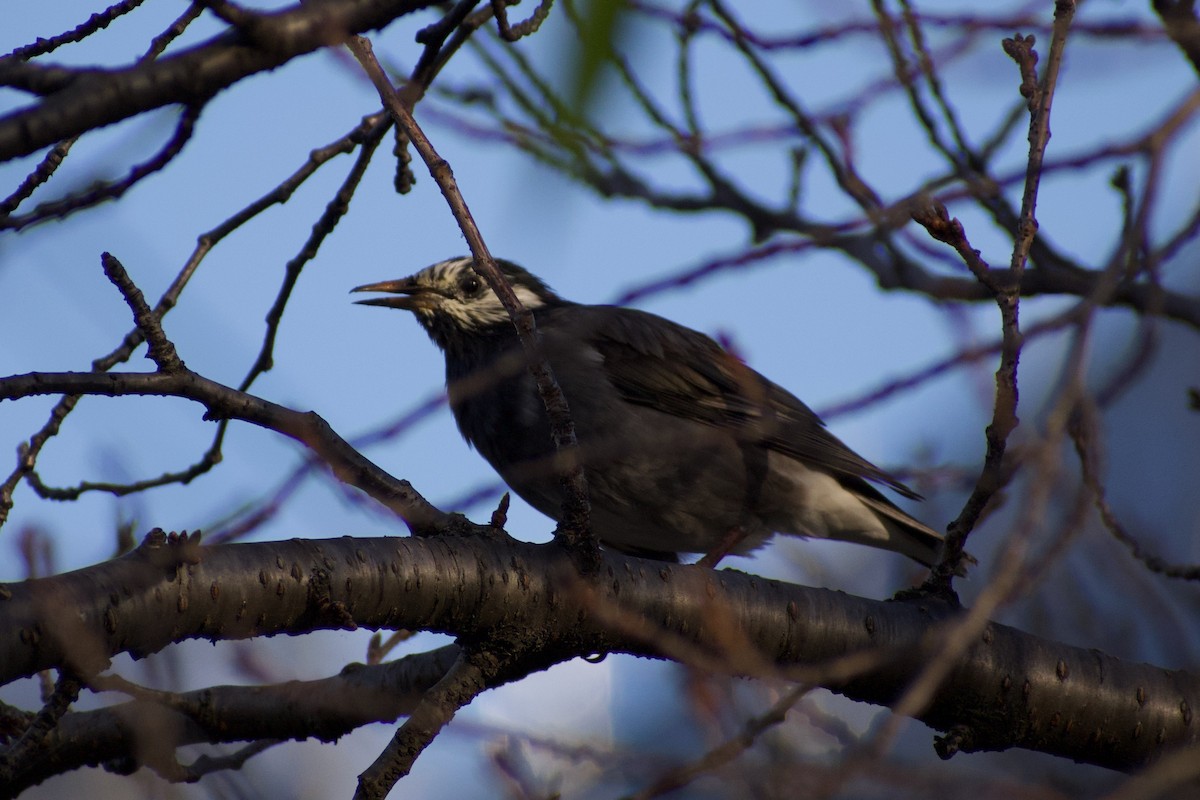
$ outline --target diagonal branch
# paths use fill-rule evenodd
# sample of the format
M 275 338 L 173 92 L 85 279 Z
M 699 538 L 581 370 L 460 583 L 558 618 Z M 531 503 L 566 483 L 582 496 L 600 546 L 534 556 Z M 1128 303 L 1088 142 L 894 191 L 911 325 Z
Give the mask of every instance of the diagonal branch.
M 346 37 L 385 26 L 393 20 L 429 5 L 428 0 L 328 0 L 320 3 L 306 3 L 278 13 L 258 16 L 253 43 L 240 32 L 222 35 L 173 56 L 129 68 L 111 70 L 44 67 L 9 59 L 0 60 L 0 85 L 41 87 L 47 94 L 32 105 L 0 118 L 0 161 L 27 155 L 54 142 L 170 104 L 200 105 L 221 90 L 247 76 L 278 67 L 293 58 L 343 41 Z
M 119 396 L 136 395 L 172 396 L 193 400 L 206 406 L 208 420 L 237 419 L 284 434 L 306 446 L 327 465 L 339 480 L 362 490 L 405 520 L 414 532 L 426 532 L 449 525 L 453 518 L 430 505 L 407 481 L 394 478 L 357 451 L 341 437 L 317 413 L 296 411 L 212 381 L 184 368 L 172 373 L 33 373 L 0 379 L 0 401 L 47 394 Z
M 176 748 L 199 744 L 316 739 L 330 741 L 370 723 L 391 722 L 412 711 L 425 691 L 443 677 L 460 650 L 451 644 L 436 650 L 414 654 L 378 666 L 350 665 L 336 675 L 320 679 L 259 686 L 214 686 L 188 692 L 136 691 L 130 701 L 95 710 L 70 712 L 62 717 L 33 756 L 15 764 L 2 785 L 15 794 L 50 777 L 83 767 L 110 764 L 139 765 L 147 760 L 148 733 L 170 732 L 157 757 L 171 759 Z
M 359 777 L 355 800 L 383 800 L 394 787 L 397 781 L 409 773 L 416 759 L 460 709 L 489 687 L 496 678 L 502 664 L 478 651 L 471 649 L 461 652 L 444 677 L 427 691 L 381 754 Z

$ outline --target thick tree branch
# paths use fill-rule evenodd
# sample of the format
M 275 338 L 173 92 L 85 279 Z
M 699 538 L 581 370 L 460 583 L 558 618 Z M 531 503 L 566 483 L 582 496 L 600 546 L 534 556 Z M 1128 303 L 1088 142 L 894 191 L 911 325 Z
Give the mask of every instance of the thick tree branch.
M 942 624 L 953 624 L 956 612 L 932 602 L 879 602 L 835 592 L 789 585 L 739 573 L 657 563 L 605 553 L 599 581 L 583 584 L 564 550 L 486 537 L 455 536 L 436 538 L 335 539 L 197 547 L 192 539 L 172 544 L 155 538 L 126 557 L 65 575 L 0 586 L 0 679 L 5 682 L 65 663 L 85 676 L 100 672 L 114 653 L 149 654 L 186 638 L 230 639 L 351 627 L 423 629 L 483 638 L 498 630 L 517 631 L 537 642 L 536 664 L 555 663 L 598 651 L 689 660 L 726 671 L 781 676 L 826 685 L 853 699 L 882 705 L 894 702 L 934 655 Z M 1188 673 L 1128 663 L 1096 651 L 1060 644 L 991 622 L 954 667 L 918 718 L 940 730 L 954 730 L 956 748 L 969 751 L 1024 747 L 1121 770 L 1133 770 L 1198 739 L 1191 712 L 1200 702 L 1200 678 Z M 831 669 L 830 664 L 865 655 L 857 670 Z
M 391 722 L 412 711 L 425 691 L 439 681 L 454 662 L 460 648 L 449 645 L 433 651 L 411 655 L 386 664 L 369 666 L 355 664 L 328 678 L 263 686 L 216 686 L 188 692 L 147 692 L 131 701 L 98 710 L 67 713 L 49 733 L 33 757 L 14 764 L 4 780 L 0 797 L 14 796 L 30 786 L 77 768 L 103 765 L 120 772 L 131 773 L 144 763 L 150 746 L 159 751 L 155 757 L 174 759 L 174 749 L 188 745 L 314 738 L 330 742 L 368 723 Z
M 431 5 L 427 0 L 328 0 L 320 3 L 309 3 L 281 12 L 257 16 L 253 38 L 242 32 L 227 33 L 180 53 L 126 69 L 73 69 L 39 66 L 10 57 L 0 61 L 0 85 L 24 88 L 44 95 L 33 105 L 0 118 L 0 161 L 29 154 L 54 142 L 169 104 L 201 105 L 217 92 L 250 75 L 278 67 L 297 56 L 344 41 L 348 36 L 383 27 L 394 19 Z

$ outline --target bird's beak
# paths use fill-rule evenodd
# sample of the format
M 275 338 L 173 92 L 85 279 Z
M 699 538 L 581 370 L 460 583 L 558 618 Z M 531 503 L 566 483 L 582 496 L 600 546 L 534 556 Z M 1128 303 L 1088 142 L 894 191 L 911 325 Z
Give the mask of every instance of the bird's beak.
M 412 276 L 400 279 L 363 285 L 350 290 L 354 292 L 383 292 L 394 296 L 372 298 L 355 301 L 359 304 L 388 307 L 414 311 L 432 308 L 439 302 L 441 294 L 431 287 L 419 284 Z

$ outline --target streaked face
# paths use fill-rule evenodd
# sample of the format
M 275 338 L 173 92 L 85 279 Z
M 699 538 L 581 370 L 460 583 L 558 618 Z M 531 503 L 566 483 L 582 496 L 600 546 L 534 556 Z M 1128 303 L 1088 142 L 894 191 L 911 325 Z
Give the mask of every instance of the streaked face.
M 352 291 L 372 291 L 389 293 L 394 296 L 358 301 L 363 304 L 399 308 L 412 311 L 424 327 L 432 331 L 442 325 L 449 325 L 465 332 L 486 328 L 509 321 L 509 315 L 497 296 L 474 270 L 471 258 L 463 257 L 439 262 L 407 278 L 360 286 Z M 528 285 L 522 276 L 505 269 L 515 294 L 527 310 L 532 310 L 547 304 L 542 292 L 549 293 L 544 287 Z

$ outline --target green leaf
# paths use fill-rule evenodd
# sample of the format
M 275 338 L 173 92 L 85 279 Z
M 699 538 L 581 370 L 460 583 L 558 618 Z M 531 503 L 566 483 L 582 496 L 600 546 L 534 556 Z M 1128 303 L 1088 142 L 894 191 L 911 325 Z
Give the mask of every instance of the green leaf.
M 570 110 L 581 120 L 586 119 L 599 94 L 605 63 L 610 60 L 614 43 L 619 40 L 630 15 L 626 0 L 583 0 L 579 3 L 580 37 L 580 48 L 571 66 Z

